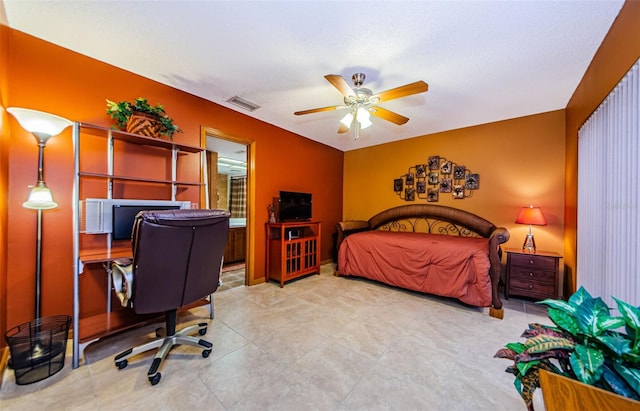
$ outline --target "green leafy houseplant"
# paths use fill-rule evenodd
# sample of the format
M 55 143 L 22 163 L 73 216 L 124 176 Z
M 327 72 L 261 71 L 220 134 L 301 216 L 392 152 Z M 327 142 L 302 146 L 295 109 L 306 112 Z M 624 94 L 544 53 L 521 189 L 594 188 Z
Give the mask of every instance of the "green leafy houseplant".
M 533 392 L 540 386 L 539 371 L 542 369 L 636 400 L 640 399 L 640 308 L 614 298 L 621 317 L 611 316 L 609 308 L 601 298 L 593 298 L 582 286 L 568 301 L 547 299 L 538 303 L 548 306 L 548 315 L 555 326 L 532 323 L 522 335 L 527 341 L 509 343 L 497 352 L 495 357 L 508 359 L 514 362 L 505 371 L 515 375 L 514 385 L 522 397 L 528 409 L 533 410 Z
M 136 113 L 140 113 L 152 116 L 158 122 L 157 129 L 159 133 L 172 138 L 174 133 L 182 131 L 166 113 L 163 105 L 158 104 L 154 106 L 150 105 L 146 98 L 139 97 L 132 102 L 124 101 L 116 102 L 106 99 L 107 107 L 106 111 L 116 122 L 117 126 L 126 131 L 130 118 Z

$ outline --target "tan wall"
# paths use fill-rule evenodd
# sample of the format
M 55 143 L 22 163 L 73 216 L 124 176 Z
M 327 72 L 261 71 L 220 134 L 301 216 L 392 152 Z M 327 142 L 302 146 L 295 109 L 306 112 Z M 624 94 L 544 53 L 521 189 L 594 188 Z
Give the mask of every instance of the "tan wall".
M 577 164 L 578 160 L 577 149 L 578 130 L 627 72 L 640 56 L 640 1 L 626 1 L 618 16 L 604 40 L 567 106 L 566 135 L 566 200 L 565 209 L 566 231 L 564 247 L 565 261 L 567 266 L 568 288 L 564 293 L 571 294 L 576 290 L 576 268 L 577 198 Z
M 426 202 L 422 198 L 410 203 L 402 200 L 393 192 L 393 179 L 405 174 L 410 166 L 426 163 L 429 156 L 438 155 L 465 166 L 473 172 L 480 174 L 480 184 L 471 197 L 463 199 L 453 199 L 451 195 L 440 193 L 440 200 L 437 204 L 455 207 L 474 213 L 500 226 L 506 227 L 512 235 L 506 247 L 521 247 L 528 227 L 514 223 L 520 208 L 531 203 L 542 208 L 548 222 L 546 227 L 533 227 L 538 249 L 559 252 L 563 252 L 564 208 L 564 173 L 565 169 L 564 110 L 551 112 L 456 130 L 433 134 L 358 150 L 345 152 L 343 219 L 367 219 L 376 213 L 390 207 L 404 204 Z

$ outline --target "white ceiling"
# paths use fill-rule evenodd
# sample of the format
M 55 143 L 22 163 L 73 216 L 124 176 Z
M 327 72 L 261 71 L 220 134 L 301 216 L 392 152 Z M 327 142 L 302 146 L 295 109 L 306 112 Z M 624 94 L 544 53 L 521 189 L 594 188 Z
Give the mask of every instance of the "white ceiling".
M 344 151 L 437 132 L 564 108 L 620 9 L 623 0 L 589 1 L 242 1 L 48 1 L 2 0 L 10 27 L 171 86 Z M 293 111 L 342 104 L 342 95 L 322 76 L 339 73 L 349 81 L 354 72 L 364 72 L 367 77 L 364 86 L 378 92 L 423 79 L 429 86 L 428 92 L 379 104 L 411 119 L 402 127 L 372 116 L 373 126 L 362 131 L 358 141 L 351 134 L 338 134 L 339 119 L 347 112 L 331 111 L 294 117 Z M 245 111 L 225 101 L 236 95 L 262 106 L 254 112 Z M 163 102 L 171 115 L 170 104 Z

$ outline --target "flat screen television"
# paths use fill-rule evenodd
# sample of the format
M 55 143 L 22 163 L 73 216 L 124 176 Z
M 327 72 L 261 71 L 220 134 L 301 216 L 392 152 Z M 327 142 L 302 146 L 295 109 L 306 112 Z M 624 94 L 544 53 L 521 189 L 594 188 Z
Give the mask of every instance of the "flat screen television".
M 135 218 L 138 212 L 145 210 L 167 210 L 180 209 L 180 205 L 159 205 L 155 206 L 151 205 L 124 205 L 114 204 L 112 211 L 112 240 L 119 240 L 130 239 Z
M 283 222 L 290 221 L 306 221 L 311 219 L 312 215 L 312 196 L 310 193 L 306 193 L 286 191 L 280 191 L 278 212 L 279 221 Z

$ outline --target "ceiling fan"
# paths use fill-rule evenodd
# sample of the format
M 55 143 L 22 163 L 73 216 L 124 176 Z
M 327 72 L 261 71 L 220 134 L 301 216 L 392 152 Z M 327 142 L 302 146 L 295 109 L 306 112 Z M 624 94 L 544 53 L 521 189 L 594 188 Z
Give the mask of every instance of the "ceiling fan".
M 351 109 L 340 121 L 339 133 L 344 133 L 349 131 L 351 127 L 355 126 L 355 138 L 359 138 L 359 130 L 366 128 L 372 124 L 369 117 L 373 115 L 398 125 L 406 124 L 409 118 L 378 106 L 377 103 L 428 91 L 428 84 L 423 81 L 417 81 L 406 85 L 391 89 L 375 94 L 369 89 L 362 86 L 366 77 L 364 73 L 356 73 L 351 77 L 355 87 L 353 89 L 342 76 L 330 74 L 324 76 L 344 97 L 344 104 L 298 111 L 293 114 L 302 115 L 345 108 Z

